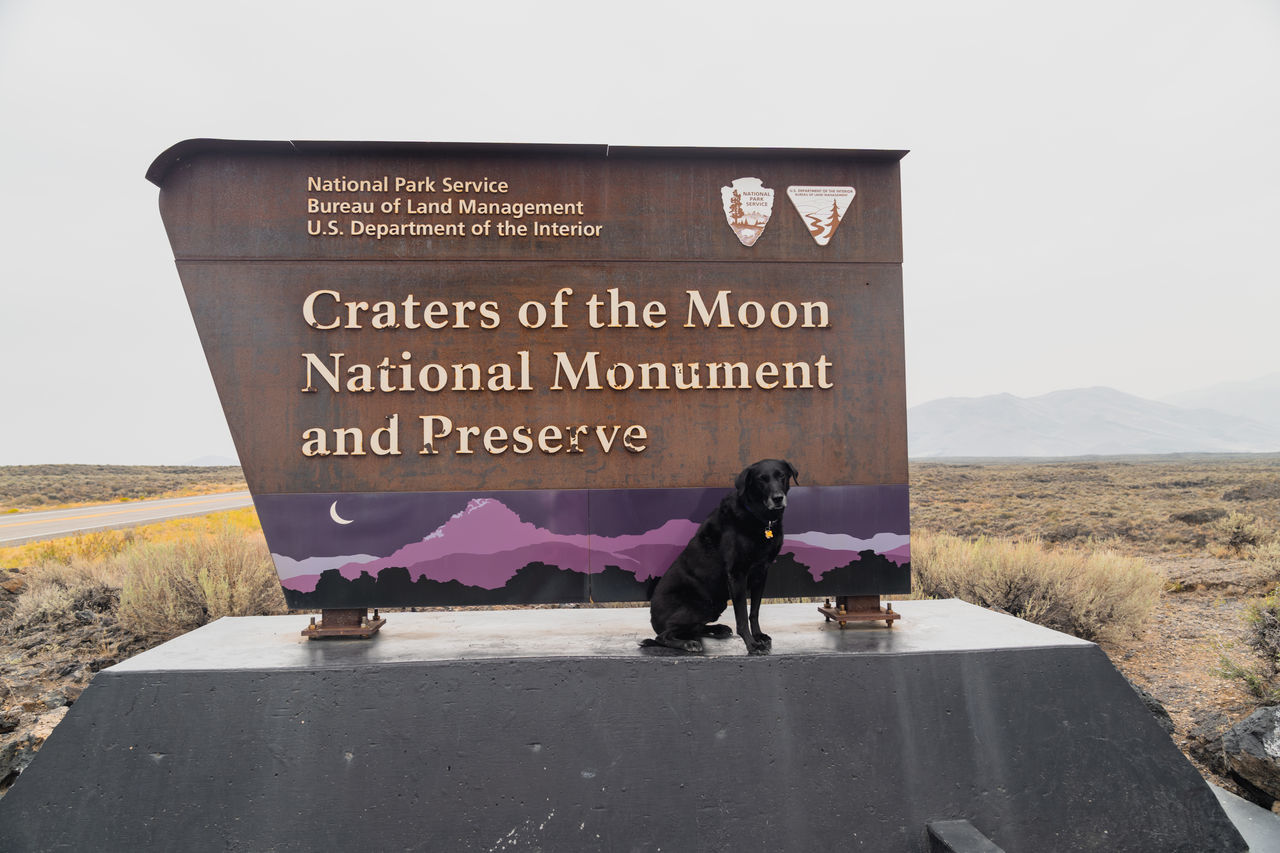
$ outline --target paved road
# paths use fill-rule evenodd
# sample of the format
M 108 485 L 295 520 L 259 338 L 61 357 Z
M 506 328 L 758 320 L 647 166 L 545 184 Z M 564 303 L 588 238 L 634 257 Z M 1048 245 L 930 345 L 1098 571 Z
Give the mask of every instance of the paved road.
M 97 530 L 123 528 L 178 518 L 201 515 L 253 505 L 248 491 L 230 493 L 85 506 L 68 509 L 0 515 L 0 546 L 9 546 L 36 540 L 50 539 Z

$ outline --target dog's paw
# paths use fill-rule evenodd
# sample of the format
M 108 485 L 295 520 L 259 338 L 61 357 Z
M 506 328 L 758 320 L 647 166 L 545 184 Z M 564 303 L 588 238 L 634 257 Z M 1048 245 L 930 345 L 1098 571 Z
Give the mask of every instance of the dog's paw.
M 759 656 L 768 655 L 770 652 L 770 646 L 765 644 L 757 643 L 748 646 L 748 655 Z
M 755 633 L 753 636 L 757 643 L 761 644 L 767 649 L 771 648 L 772 642 L 771 638 L 769 635 L 762 633 Z
M 681 647 L 688 652 L 700 653 L 704 650 L 702 642 L 697 639 L 691 639 L 683 642 Z

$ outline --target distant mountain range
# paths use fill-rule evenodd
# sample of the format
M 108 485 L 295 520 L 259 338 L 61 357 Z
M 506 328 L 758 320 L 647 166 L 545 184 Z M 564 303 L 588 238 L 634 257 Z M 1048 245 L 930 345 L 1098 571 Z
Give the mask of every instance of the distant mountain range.
M 1186 408 L 1214 410 L 1280 428 L 1280 372 L 1252 380 L 1222 383 L 1160 398 L 1162 402 Z
M 1103 387 L 1059 391 L 1027 399 L 1006 393 L 976 398 L 945 398 L 908 409 L 909 455 L 913 458 L 969 457 L 1049 457 L 1177 453 L 1280 452 L 1280 373 L 1252 381 L 1217 385 L 1155 401 Z

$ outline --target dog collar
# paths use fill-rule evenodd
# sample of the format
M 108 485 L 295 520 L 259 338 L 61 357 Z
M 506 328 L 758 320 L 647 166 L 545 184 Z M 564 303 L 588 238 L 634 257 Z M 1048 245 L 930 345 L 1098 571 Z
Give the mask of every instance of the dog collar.
M 775 523 L 774 521 L 769 521 L 766 525 L 765 533 L 764 534 L 766 539 L 772 539 L 774 536 L 773 527 Z

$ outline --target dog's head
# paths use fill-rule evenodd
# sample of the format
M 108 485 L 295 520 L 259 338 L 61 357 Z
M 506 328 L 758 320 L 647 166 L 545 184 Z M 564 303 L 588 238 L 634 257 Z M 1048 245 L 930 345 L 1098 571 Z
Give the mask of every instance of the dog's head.
M 798 471 L 786 460 L 760 460 L 746 468 L 736 477 L 735 485 L 739 495 L 753 511 L 763 518 L 776 520 L 781 517 L 787 505 L 787 496 L 792 480 L 798 482 Z

